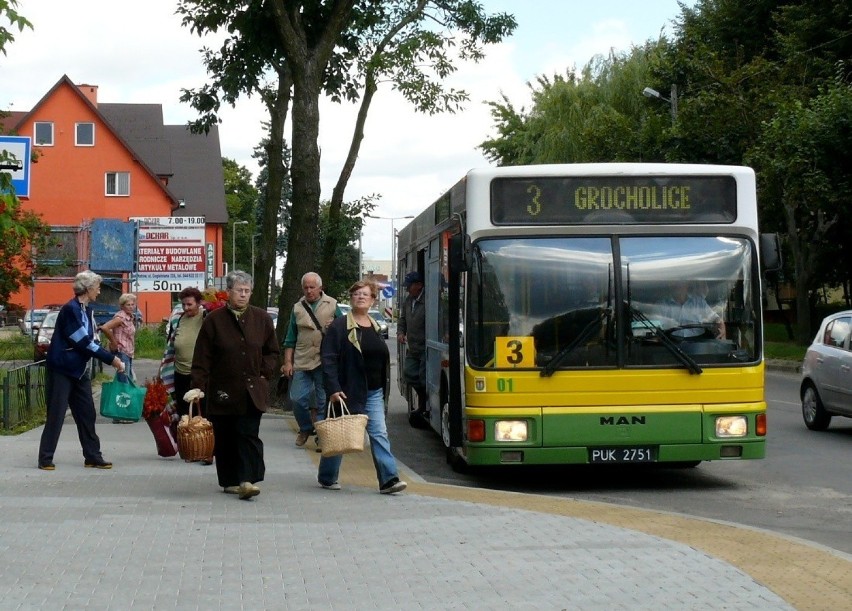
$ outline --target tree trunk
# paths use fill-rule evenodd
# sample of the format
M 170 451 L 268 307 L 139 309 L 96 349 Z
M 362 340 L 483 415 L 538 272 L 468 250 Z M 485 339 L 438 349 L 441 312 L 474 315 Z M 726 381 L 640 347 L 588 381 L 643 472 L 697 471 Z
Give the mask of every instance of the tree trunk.
M 270 118 L 269 137 L 267 147 L 268 178 L 266 192 L 262 194 L 263 203 L 260 234 L 255 243 L 256 258 L 254 271 L 255 283 L 252 298 L 252 304 L 265 308 L 269 303 L 269 279 L 275 264 L 278 225 L 282 203 L 282 191 L 288 169 L 284 164 L 284 127 L 290 103 L 290 92 L 292 85 L 292 80 L 288 70 L 284 69 L 279 72 L 278 88 L 275 95 L 267 98 L 266 103 Z
M 294 76 L 294 89 L 292 119 L 292 160 L 291 164 L 292 194 L 291 221 L 287 256 L 282 277 L 282 288 L 278 302 L 280 316 L 286 316 L 291 306 L 301 295 L 300 280 L 304 273 L 315 270 L 320 194 L 320 153 L 318 143 L 319 122 L 320 117 L 317 93 L 321 86 L 321 70 L 318 75 L 305 66 L 301 76 Z

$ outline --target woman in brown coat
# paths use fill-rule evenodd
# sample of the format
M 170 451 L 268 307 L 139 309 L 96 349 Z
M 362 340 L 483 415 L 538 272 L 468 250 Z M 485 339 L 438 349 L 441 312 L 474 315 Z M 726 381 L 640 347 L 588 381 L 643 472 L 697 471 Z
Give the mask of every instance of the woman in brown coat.
M 199 389 L 206 397 L 207 416 L 213 425 L 215 442 L 214 454 L 219 483 L 226 493 L 238 494 L 241 499 L 249 499 L 261 492 L 255 484 L 264 479 L 263 443 L 259 437 L 260 416 L 266 411 L 270 380 L 278 366 L 279 348 L 271 318 L 264 309 L 249 305 L 253 284 L 252 277 L 244 271 L 234 270 L 225 277 L 229 304 L 210 313 L 203 323 L 196 342 L 191 371 L 193 389 L 187 393 L 188 401 Z

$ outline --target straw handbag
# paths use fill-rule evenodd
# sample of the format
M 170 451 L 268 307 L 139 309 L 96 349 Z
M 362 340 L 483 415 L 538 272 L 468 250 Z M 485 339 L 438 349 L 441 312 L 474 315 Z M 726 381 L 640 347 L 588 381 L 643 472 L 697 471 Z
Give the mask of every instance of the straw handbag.
M 212 424 L 205 418 L 199 415 L 193 416 L 193 404 L 198 408 L 198 400 L 194 399 L 189 405 L 189 414 L 182 416 L 177 426 L 177 439 L 180 456 L 187 461 L 198 461 L 203 460 L 212 461 L 214 448 L 214 436 Z
M 329 457 L 343 454 L 364 451 L 364 439 L 368 416 L 361 414 L 351 415 L 344 401 L 340 399 L 340 409 L 341 415 L 335 417 L 333 405 L 329 400 L 325 419 L 316 422 L 314 426 L 320 440 L 322 456 Z

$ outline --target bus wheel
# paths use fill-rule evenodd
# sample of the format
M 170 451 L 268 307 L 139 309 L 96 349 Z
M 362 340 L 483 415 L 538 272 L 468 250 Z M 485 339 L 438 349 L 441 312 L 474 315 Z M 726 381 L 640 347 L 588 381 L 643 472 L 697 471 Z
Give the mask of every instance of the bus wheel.
M 445 400 L 441 407 L 441 434 L 442 440 L 445 450 L 446 461 L 456 473 L 463 473 L 467 471 L 467 464 L 459 454 L 457 448 L 450 446 L 449 405 Z

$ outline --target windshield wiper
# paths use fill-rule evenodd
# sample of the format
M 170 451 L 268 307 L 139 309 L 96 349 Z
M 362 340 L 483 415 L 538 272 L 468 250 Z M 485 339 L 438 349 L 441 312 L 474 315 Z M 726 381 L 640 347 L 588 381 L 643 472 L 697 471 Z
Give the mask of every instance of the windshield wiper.
M 681 350 L 661 329 L 647 318 L 645 314 L 628 303 L 625 303 L 631 314 L 632 320 L 642 323 L 643 327 L 650 331 L 659 339 L 661 344 L 665 347 L 684 365 L 694 374 L 700 374 L 704 372 L 695 360 Z
M 596 316 L 589 321 L 575 338 L 564 348 L 557 353 L 543 368 L 540 374 L 541 377 L 550 377 L 564 360 L 570 354 L 579 346 L 585 344 L 585 342 L 593 336 L 608 310 L 603 308 L 597 308 L 598 312 Z

